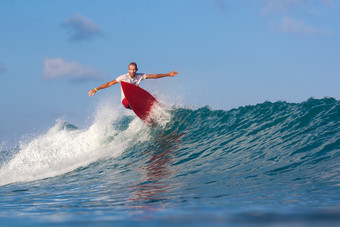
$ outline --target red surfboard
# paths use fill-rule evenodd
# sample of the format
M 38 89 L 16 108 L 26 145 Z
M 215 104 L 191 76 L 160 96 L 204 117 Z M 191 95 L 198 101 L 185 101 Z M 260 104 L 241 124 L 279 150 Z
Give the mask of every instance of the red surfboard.
M 157 101 L 152 95 L 143 89 L 135 85 L 125 82 L 122 81 L 121 84 L 122 89 L 127 100 L 131 108 L 137 116 L 145 122 L 148 121 L 148 118 L 152 107 Z

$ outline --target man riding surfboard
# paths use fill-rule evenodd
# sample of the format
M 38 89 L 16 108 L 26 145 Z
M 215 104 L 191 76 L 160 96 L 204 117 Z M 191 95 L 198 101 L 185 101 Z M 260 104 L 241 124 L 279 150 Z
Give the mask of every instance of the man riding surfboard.
M 128 70 L 129 72 L 125 74 L 119 76 L 114 80 L 106 83 L 96 88 L 89 91 L 89 96 L 93 96 L 99 90 L 107 88 L 122 81 L 133 84 L 138 86 L 141 81 L 141 80 L 148 79 L 156 79 L 164 77 L 173 77 L 177 75 L 178 73 L 177 71 L 173 71 L 169 73 L 165 74 L 149 74 L 137 73 L 138 69 L 137 65 L 134 61 L 129 64 Z M 126 99 L 123 91 L 121 91 L 121 100 L 124 107 L 129 109 L 130 107 Z

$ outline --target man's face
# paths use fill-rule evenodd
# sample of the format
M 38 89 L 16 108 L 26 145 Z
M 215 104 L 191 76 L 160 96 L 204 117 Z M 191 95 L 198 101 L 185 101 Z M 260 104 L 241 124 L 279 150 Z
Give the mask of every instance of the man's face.
M 133 65 L 129 65 L 129 69 L 128 67 L 130 77 L 134 77 L 137 71 L 138 70 L 136 66 L 132 64 Z

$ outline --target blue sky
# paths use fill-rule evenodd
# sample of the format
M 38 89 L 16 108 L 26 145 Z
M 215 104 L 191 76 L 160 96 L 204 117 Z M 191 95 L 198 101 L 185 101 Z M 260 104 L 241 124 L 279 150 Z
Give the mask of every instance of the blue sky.
M 1 83 L 0 96 L 1 111 L 0 116 L 0 145 L 12 141 L 18 141 L 23 135 L 38 133 L 51 127 L 57 118 L 63 118 L 80 127 L 87 124 L 93 112 L 104 99 L 109 99 L 118 109 L 120 98 L 120 87 L 116 86 L 99 92 L 93 97 L 87 97 L 88 91 L 127 72 L 128 63 L 134 61 L 138 63 L 140 73 L 165 73 L 176 69 L 180 73 L 177 77 L 143 81 L 141 86 L 164 97 L 171 102 L 193 108 L 209 105 L 214 109 L 228 109 L 270 101 L 302 102 L 309 98 L 340 97 L 340 76 L 339 3 L 332 0 L 178 0 L 167 1 L 149 0 L 116 1 L 62 0 L 54 1 L 34 0 L 30 1 L 0 0 L 0 79 Z

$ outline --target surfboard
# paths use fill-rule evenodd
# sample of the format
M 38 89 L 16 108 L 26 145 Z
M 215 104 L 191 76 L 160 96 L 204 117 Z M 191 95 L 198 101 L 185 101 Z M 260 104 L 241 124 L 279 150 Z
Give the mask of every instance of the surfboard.
M 121 84 L 122 89 L 127 100 L 131 108 L 137 116 L 145 122 L 148 122 L 150 113 L 152 107 L 157 101 L 152 95 L 145 90 L 135 85 L 125 82 L 122 81 Z

